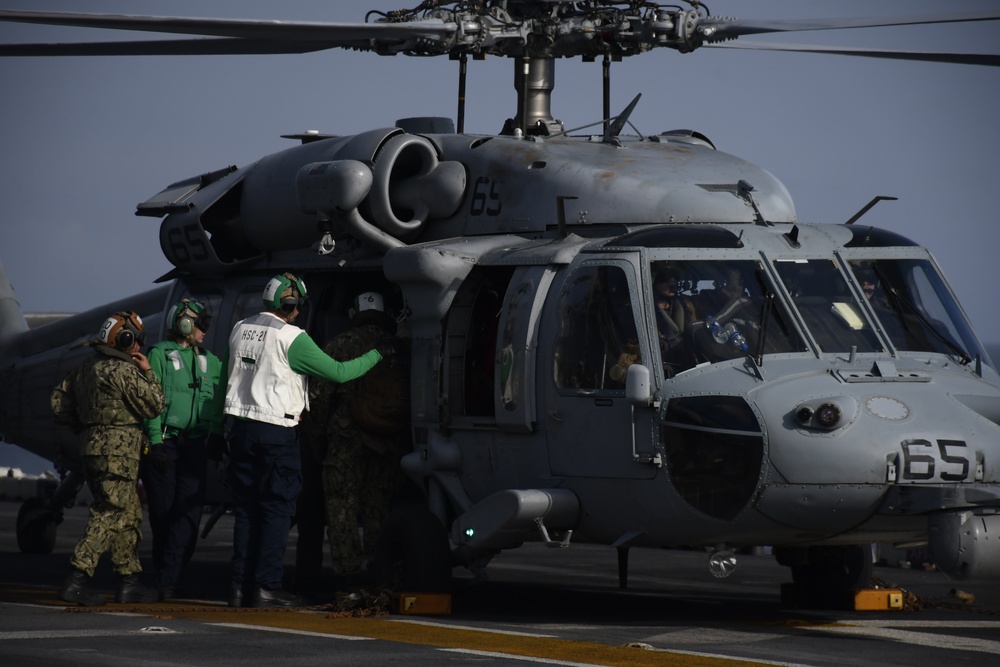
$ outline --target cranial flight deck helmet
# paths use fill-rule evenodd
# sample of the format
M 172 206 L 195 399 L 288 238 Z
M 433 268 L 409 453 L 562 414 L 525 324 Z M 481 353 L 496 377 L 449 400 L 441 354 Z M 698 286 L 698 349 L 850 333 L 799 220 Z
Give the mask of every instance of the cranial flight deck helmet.
M 349 317 L 353 319 L 357 315 L 365 311 L 376 311 L 384 313 L 386 312 L 383 296 L 376 292 L 365 292 L 356 296 L 349 311 Z
M 301 306 L 307 297 L 306 287 L 303 281 L 288 271 L 272 278 L 265 286 L 262 297 L 264 307 L 270 310 L 289 314 L 297 307 Z
M 128 353 L 137 341 L 141 346 L 144 342 L 143 324 L 139 315 L 133 311 L 120 311 L 109 317 L 102 325 L 98 334 L 98 341 L 114 349 Z
M 397 329 L 397 321 L 393 318 L 382 294 L 374 291 L 361 292 L 353 299 L 352 304 L 348 311 L 348 316 L 354 326 L 374 324 L 394 335 Z
M 211 317 L 205 305 L 194 299 L 184 298 L 173 306 L 168 313 L 167 319 L 170 335 L 187 337 L 196 329 L 206 333 L 209 328 Z

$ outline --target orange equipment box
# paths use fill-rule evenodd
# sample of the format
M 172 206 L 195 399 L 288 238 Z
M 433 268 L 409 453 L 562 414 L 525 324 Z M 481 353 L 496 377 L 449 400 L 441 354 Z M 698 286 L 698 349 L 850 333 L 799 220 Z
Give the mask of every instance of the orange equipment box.
M 855 592 L 854 601 L 854 610 L 865 610 L 903 610 L 903 591 L 896 589 L 862 589 Z
M 402 614 L 429 615 L 449 615 L 451 611 L 451 594 L 446 594 L 401 592 L 393 594 L 393 610 Z

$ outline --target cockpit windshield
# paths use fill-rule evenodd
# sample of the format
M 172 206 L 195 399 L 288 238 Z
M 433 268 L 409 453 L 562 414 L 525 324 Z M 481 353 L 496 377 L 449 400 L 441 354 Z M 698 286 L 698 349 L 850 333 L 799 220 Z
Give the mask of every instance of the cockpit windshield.
M 870 352 L 881 351 L 884 347 L 872 327 L 866 320 L 863 310 L 835 261 L 831 259 L 776 260 L 775 267 L 805 325 L 822 352 L 847 352 L 854 348 L 859 352 Z
M 943 279 L 928 259 L 909 259 L 852 260 L 847 262 L 857 288 L 851 289 L 837 262 L 831 259 L 776 260 L 775 268 L 810 333 L 822 352 L 879 352 L 888 350 L 887 341 L 898 351 L 933 352 L 954 355 L 966 363 L 977 355 L 989 362 L 961 310 L 951 295 Z
M 986 363 L 991 363 L 942 277 L 928 259 L 849 260 L 850 275 L 842 270 L 842 264 L 834 258 L 774 260 L 773 267 L 798 314 L 795 318 L 775 293 L 764 267 L 755 260 L 681 260 L 651 262 L 652 317 L 655 322 L 664 374 L 668 378 L 705 362 L 714 363 L 743 356 L 806 351 L 810 349 L 794 322 L 797 318 L 822 353 L 887 352 L 891 347 L 900 352 L 936 352 L 958 357 L 964 364 L 978 356 Z
M 923 259 L 881 259 L 877 260 L 852 260 L 848 264 L 880 328 L 898 351 L 935 352 L 957 356 L 967 362 L 977 355 L 987 363 L 988 359 L 959 306 L 952 296 L 944 280 L 930 261 Z
M 747 260 L 710 260 L 651 262 L 651 280 L 653 291 L 653 317 L 656 323 L 661 356 L 666 377 L 671 377 L 700 363 L 721 361 L 751 354 L 803 351 L 805 347 L 784 311 L 775 300 L 759 263 Z

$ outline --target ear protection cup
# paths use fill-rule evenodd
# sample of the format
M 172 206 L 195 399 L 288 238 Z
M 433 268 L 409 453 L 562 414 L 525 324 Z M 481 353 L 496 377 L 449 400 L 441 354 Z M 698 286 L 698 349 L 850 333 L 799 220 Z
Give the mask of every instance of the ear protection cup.
M 167 320 L 170 325 L 170 333 L 179 336 L 185 337 L 191 334 L 196 327 L 206 332 L 209 318 L 206 307 L 197 300 L 185 298 L 173 306 L 168 313 Z
M 176 329 L 179 334 L 183 336 L 190 335 L 194 329 L 194 322 L 189 316 L 184 316 L 177 320 Z
M 143 326 L 142 321 L 138 314 L 132 311 L 121 311 L 112 315 L 103 323 L 99 333 L 99 341 L 117 350 L 125 352 L 129 351 L 137 341 L 142 345 L 143 337 Z
M 135 341 L 135 337 L 132 332 L 123 328 L 116 337 L 112 347 L 122 351 L 125 351 L 131 349 Z

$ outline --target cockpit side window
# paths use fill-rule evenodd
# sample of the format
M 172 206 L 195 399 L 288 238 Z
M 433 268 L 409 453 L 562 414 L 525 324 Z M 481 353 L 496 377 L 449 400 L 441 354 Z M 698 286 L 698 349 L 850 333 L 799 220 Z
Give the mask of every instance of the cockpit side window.
M 652 318 L 656 322 L 659 347 L 665 377 L 670 378 L 703 362 L 718 362 L 751 354 L 801 351 L 804 347 L 782 310 L 770 297 L 772 291 L 758 262 L 743 260 L 711 260 L 681 261 L 653 261 L 650 266 L 652 291 Z
M 625 272 L 617 266 L 585 266 L 573 272 L 560 293 L 559 313 L 560 323 L 554 363 L 555 383 L 561 389 L 623 390 L 627 367 L 634 363 L 642 363 L 631 293 Z

